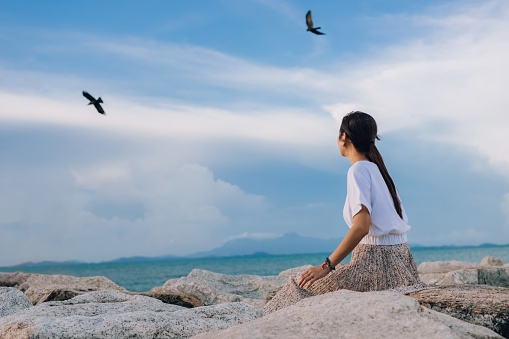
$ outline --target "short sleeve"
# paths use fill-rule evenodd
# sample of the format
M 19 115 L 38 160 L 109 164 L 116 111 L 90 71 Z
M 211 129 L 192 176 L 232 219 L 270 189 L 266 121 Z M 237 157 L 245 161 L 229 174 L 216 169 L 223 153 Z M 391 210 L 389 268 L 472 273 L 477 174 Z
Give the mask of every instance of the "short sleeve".
M 356 168 L 351 168 L 351 171 L 348 172 L 347 189 L 348 200 L 351 211 L 352 218 L 361 211 L 362 207 L 361 205 L 365 205 L 371 215 L 372 211 L 371 198 L 371 179 L 368 171 L 358 167 Z

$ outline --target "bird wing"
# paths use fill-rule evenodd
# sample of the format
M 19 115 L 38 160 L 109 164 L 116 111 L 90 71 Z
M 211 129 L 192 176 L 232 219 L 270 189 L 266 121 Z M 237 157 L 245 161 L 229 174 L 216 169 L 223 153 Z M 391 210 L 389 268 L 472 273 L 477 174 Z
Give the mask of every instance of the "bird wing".
M 310 31 L 315 34 L 320 35 L 325 35 L 325 33 L 320 32 L 316 29 L 311 29 Z
M 105 114 L 105 112 L 101 105 L 98 103 L 94 103 L 94 105 L 98 112 L 102 114 Z
M 309 29 L 313 28 L 313 24 L 311 15 L 311 11 L 309 10 L 306 15 L 306 23 Z
M 84 91 L 82 92 L 84 97 L 85 97 L 89 100 L 91 101 L 95 101 L 95 98 L 91 96 L 88 92 Z

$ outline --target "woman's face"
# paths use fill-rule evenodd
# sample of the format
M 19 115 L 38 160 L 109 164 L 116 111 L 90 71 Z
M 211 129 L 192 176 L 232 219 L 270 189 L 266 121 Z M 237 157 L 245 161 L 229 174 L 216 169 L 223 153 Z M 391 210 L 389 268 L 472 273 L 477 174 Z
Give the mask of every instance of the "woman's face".
M 346 137 L 345 133 L 341 133 L 340 131 L 339 137 L 338 135 L 337 141 L 340 152 L 340 153 L 342 156 L 346 156 Z

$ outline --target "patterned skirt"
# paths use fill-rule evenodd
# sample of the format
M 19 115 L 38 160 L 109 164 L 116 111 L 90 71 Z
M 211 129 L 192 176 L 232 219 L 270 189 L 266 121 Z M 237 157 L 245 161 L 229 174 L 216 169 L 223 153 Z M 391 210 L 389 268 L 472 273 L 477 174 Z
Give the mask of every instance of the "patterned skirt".
M 263 308 L 264 314 L 268 314 L 285 307 L 292 305 L 305 298 L 339 290 L 345 289 L 362 292 L 388 290 L 403 293 L 407 293 L 428 288 L 428 286 L 420 281 L 413 257 L 407 243 L 395 245 L 375 245 L 359 244 L 352 252 L 351 261 L 347 264 L 338 264 L 336 269 L 323 278 L 317 281 L 308 289 L 298 287 L 298 282 L 301 274 L 294 275 Z

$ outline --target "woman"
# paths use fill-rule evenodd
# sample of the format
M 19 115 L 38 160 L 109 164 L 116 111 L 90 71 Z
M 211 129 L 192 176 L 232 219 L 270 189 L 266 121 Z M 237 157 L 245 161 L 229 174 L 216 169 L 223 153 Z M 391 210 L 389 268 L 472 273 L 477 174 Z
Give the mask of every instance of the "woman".
M 407 217 L 394 183 L 385 166 L 382 158 L 375 145 L 375 139 L 379 139 L 375 120 L 368 114 L 356 111 L 348 114 L 342 120 L 338 140 L 338 144 L 341 155 L 348 158 L 352 165 L 347 174 L 347 196 L 343 212 L 344 218 L 350 229 L 335 251 L 325 261 L 322 265 L 310 268 L 302 274 L 291 277 L 289 281 L 263 309 L 266 314 L 291 305 L 307 297 L 343 289 L 358 291 L 368 291 L 391 290 L 405 292 L 422 289 L 428 287 L 419 280 L 415 263 L 407 243 L 407 233 L 410 228 Z M 353 256 L 348 264 L 339 264 L 351 251 Z

